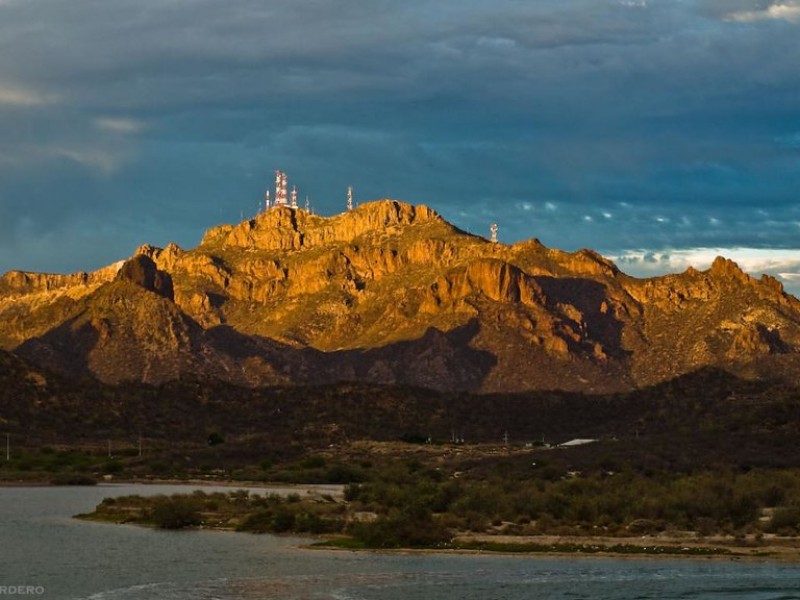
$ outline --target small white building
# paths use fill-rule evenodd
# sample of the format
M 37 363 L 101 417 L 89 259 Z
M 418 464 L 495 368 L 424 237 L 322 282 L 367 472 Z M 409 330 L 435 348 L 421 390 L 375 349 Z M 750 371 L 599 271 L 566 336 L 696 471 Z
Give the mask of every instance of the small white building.
M 600 441 L 596 439 L 574 439 L 563 443 L 558 446 L 561 447 L 572 447 L 584 445 Z

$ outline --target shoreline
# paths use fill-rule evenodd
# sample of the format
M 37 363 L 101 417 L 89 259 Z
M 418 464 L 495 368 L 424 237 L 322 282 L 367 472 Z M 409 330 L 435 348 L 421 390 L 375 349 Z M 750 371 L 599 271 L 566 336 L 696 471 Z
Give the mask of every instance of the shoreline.
M 640 560 L 700 560 L 790 563 L 800 563 L 800 538 L 782 538 L 787 545 L 744 546 L 694 543 L 690 547 L 678 539 L 664 539 L 655 543 L 637 544 L 638 538 L 613 538 L 613 543 L 608 543 L 609 538 L 597 537 L 578 538 L 577 537 L 539 536 L 520 536 L 519 540 L 501 542 L 510 546 L 519 546 L 520 550 L 462 547 L 438 548 L 353 548 L 320 542 L 302 545 L 304 549 L 317 551 L 354 552 L 366 552 L 392 554 L 447 554 L 518 557 L 523 558 L 582 558 Z M 644 551 L 614 551 L 613 546 L 639 547 Z M 575 546 L 574 550 L 545 549 L 549 546 L 571 546 Z M 455 543 L 472 543 L 473 537 L 456 538 Z M 537 550 L 524 550 L 523 548 L 532 544 L 540 546 Z M 492 542 L 481 537 L 482 541 Z
M 754 538 L 739 544 L 732 536 L 710 536 L 704 539 L 689 535 L 683 536 L 612 537 L 608 536 L 565 536 L 551 535 L 529 536 L 470 534 L 455 536 L 454 543 L 473 547 L 431 548 L 377 548 L 336 546 L 337 537 L 290 534 L 313 540 L 298 547 L 317 551 L 321 550 L 382 553 L 491 555 L 533 558 L 537 557 L 642 559 L 713 560 L 791 563 L 800 563 L 800 537 L 765 536 L 759 540 Z M 335 484 L 309 484 L 257 482 L 157 479 L 128 479 L 111 481 L 99 481 L 96 487 L 111 489 L 125 485 L 168 486 L 191 488 L 214 487 L 233 490 L 246 489 L 297 491 L 296 493 L 342 495 L 344 486 Z M 0 481 L 0 487 L 62 487 L 47 481 L 28 481 L 24 482 Z M 122 524 L 85 515 L 74 515 L 84 520 L 114 524 Z M 207 526 L 195 529 L 206 531 L 231 531 L 231 528 Z M 488 547 L 475 547 L 483 544 Z
M 312 484 L 254 481 L 247 481 L 188 479 L 127 479 L 97 480 L 95 484 L 90 485 L 53 483 L 52 479 L 16 480 L 0 480 L 0 488 L 57 487 L 61 488 L 80 487 L 112 488 L 117 486 L 132 485 L 158 486 L 211 487 L 221 487 L 233 490 L 242 489 L 276 489 L 306 491 L 312 491 L 339 496 L 343 494 L 345 484 Z

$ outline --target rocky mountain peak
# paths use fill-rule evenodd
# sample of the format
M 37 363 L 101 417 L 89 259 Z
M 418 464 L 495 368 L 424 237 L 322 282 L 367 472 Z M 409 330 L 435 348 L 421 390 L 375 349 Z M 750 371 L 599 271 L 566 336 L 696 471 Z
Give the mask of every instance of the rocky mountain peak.
M 150 258 L 142 254 L 139 254 L 124 262 L 116 275 L 115 281 L 128 281 L 157 294 L 170 300 L 174 300 L 174 292 L 172 280 L 169 274 L 158 269 L 155 262 Z
M 717 256 L 710 267 L 709 275 L 719 278 L 737 281 L 743 283 L 749 282 L 752 278 L 743 271 L 735 261 L 725 258 L 721 256 Z
M 388 199 L 366 203 L 350 211 L 330 217 L 323 217 L 287 207 L 275 207 L 255 218 L 236 225 L 223 225 L 209 230 L 202 239 L 201 246 L 209 248 L 223 246 L 267 250 L 296 250 L 313 248 L 341 242 L 351 242 L 360 236 L 372 234 L 383 235 L 398 233 L 402 227 L 435 223 L 445 225 L 445 221 L 434 211 L 424 206 L 416 206 L 395 200 Z

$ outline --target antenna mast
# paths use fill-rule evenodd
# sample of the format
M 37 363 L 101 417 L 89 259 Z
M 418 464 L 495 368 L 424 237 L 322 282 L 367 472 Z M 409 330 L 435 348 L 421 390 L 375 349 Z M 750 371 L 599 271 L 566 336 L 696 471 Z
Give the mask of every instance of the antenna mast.
M 347 210 L 352 212 L 353 208 L 353 190 L 352 186 L 348 186 L 347 191 Z
M 275 199 L 274 206 L 285 206 L 287 203 L 287 178 L 286 174 L 279 170 L 275 170 Z
M 491 242 L 494 243 L 498 243 L 498 226 L 495 222 L 490 226 L 491 238 Z
M 269 210 L 270 208 L 271 203 L 270 198 L 270 193 L 269 189 L 267 189 L 265 195 L 265 212 Z
M 291 194 L 291 208 L 296 209 L 298 208 L 297 199 L 297 193 L 296 186 L 293 186 Z

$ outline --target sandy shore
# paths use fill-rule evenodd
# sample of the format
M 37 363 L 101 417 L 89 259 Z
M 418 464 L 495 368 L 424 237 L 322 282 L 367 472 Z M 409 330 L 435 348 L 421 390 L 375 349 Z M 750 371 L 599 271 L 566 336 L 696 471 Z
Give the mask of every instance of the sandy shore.
M 303 547 L 316 550 L 347 551 L 363 551 L 396 554 L 434 554 L 443 553 L 456 554 L 497 555 L 533 558 L 562 557 L 567 558 L 606 558 L 640 560 L 711 560 L 800 563 L 800 537 L 765 536 L 760 540 L 751 539 L 742 541 L 729 536 L 712 536 L 700 538 L 692 536 L 673 536 L 667 535 L 638 537 L 576 536 L 528 536 L 469 534 L 455 537 L 454 544 L 507 544 L 511 546 L 536 545 L 536 551 L 464 548 L 418 549 L 353 549 L 322 545 L 308 545 Z M 614 551 L 615 546 L 642 548 L 642 552 L 624 551 Z M 569 551 L 545 548 L 571 547 Z
M 679 536 L 664 534 L 649 536 L 614 537 L 602 536 L 556 536 L 468 535 L 455 538 L 460 542 L 480 542 L 508 544 L 534 544 L 542 546 L 570 545 L 602 548 L 598 551 L 559 553 L 541 553 L 549 555 L 613 556 L 617 557 L 646 558 L 660 557 L 669 558 L 708 558 L 738 560 L 742 559 L 755 560 L 800 562 L 800 537 L 782 537 L 766 534 L 758 538 L 750 536 L 744 539 L 727 536 L 714 536 L 700 537 L 688 532 Z M 640 554 L 622 553 L 601 550 L 615 546 L 631 546 L 648 550 Z M 692 554 L 693 550 L 716 549 L 720 552 L 707 554 Z M 659 553 L 658 548 L 675 549 L 682 552 L 677 554 Z
M 157 479 L 132 480 L 123 480 L 101 481 L 100 485 L 106 484 L 123 485 L 168 485 L 192 487 L 220 487 L 231 488 L 232 490 L 243 489 L 286 490 L 303 494 L 307 493 L 326 494 L 336 497 L 343 497 L 345 486 L 340 484 L 302 484 L 255 481 L 219 481 L 199 479 L 183 480 Z
M 95 487 L 103 488 L 104 487 L 111 488 L 124 485 L 158 485 L 181 486 L 189 488 L 211 487 L 228 488 L 232 490 L 243 489 L 257 489 L 281 491 L 288 493 L 328 495 L 338 498 L 344 497 L 344 485 L 336 484 L 308 484 L 276 483 L 257 481 L 221 481 L 198 479 L 181 480 L 163 479 L 113 479 L 98 481 Z M 0 487 L 71 487 L 55 484 L 50 480 L 25 480 L 21 481 L 5 480 L 0 480 Z

